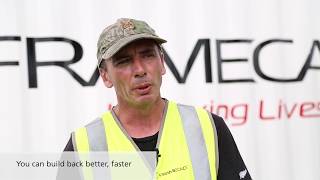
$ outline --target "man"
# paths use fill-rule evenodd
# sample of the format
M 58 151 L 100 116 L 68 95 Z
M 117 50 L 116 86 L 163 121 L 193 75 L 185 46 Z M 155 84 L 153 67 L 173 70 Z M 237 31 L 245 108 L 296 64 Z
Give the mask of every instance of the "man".
M 157 178 L 184 180 L 191 179 L 201 180 L 206 179 L 222 179 L 226 180 L 241 179 L 251 179 L 231 134 L 224 122 L 223 119 L 200 108 L 178 104 L 161 97 L 160 92 L 162 77 L 166 72 L 164 65 L 164 57 L 161 44 L 167 41 L 156 35 L 154 30 L 145 22 L 137 20 L 124 18 L 105 28 L 99 38 L 97 55 L 100 74 L 105 86 L 109 88 L 114 87 L 116 93 L 118 104 L 95 121 L 86 126 L 75 131 L 66 146 L 65 151 L 77 151 L 81 152 L 96 151 L 157 151 L 159 155 L 156 171 Z

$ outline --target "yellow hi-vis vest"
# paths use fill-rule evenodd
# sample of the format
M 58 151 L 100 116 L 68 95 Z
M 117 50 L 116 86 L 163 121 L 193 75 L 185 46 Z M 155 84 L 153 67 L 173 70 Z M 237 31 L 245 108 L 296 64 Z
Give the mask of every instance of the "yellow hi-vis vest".
M 216 180 L 218 168 L 218 142 L 216 130 L 211 114 L 205 110 L 201 108 L 177 104 L 171 101 L 168 101 L 163 117 L 164 117 L 163 123 L 159 132 L 157 144 L 156 146 L 160 155 L 156 169 L 156 175 L 158 180 Z M 112 152 L 121 151 L 139 151 L 139 149 L 123 128 L 112 110 L 105 113 L 102 117 L 82 128 L 77 129 L 72 135 L 75 151 L 81 152 L 100 151 L 108 151 Z

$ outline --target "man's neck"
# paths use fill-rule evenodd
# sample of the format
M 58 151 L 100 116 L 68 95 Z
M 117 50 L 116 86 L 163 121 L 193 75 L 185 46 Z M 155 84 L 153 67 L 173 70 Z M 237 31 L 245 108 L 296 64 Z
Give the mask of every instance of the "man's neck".
M 157 101 L 149 105 L 144 108 L 130 107 L 126 106 L 122 106 L 121 104 L 117 105 L 114 109 L 114 111 L 117 116 L 123 127 L 131 137 L 141 138 L 142 137 L 150 136 L 154 134 L 159 131 L 163 117 L 162 117 L 164 113 L 163 114 L 166 104 L 166 100 L 160 98 Z

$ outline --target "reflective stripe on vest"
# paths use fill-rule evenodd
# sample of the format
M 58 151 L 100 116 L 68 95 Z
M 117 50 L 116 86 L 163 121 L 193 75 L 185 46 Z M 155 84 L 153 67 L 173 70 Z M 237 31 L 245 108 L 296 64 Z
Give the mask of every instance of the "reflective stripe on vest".
M 100 118 L 99 118 L 89 124 L 85 127 L 80 128 L 73 134 L 72 139 L 74 143 L 75 140 L 75 151 L 77 151 L 80 153 L 78 158 L 83 162 L 91 158 L 87 157 L 90 156 L 87 152 L 94 151 L 106 151 L 107 149 L 105 138 L 105 134 L 104 127 L 103 123 Z M 88 180 L 92 180 L 94 179 L 94 175 L 92 172 L 96 171 L 95 170 L 94 168 L 84 167 L 81 175 L 83 179 Z
M 218 154 L 216 129 L 210 113 L 201 108 L 195 108 L 191 106 L 182 105 L 178 105 L 170 101 L 167 106 L 167 110 L 163 124 L 159 134 L 157 147 L 158 147 L 160 156 L 156 169 L 158 179 L 163 180 L 169 179 L 200 180 L 216 180 L 218 165 Z M 140 150 L 122 127 L 114 113 L 108 112 L 103 115 L 102 119 L 96 121 L 83 128 L 78 129 L 74 134 L 76 143 L 75 149 L 79 152 L 98 151 L 133 151 Z

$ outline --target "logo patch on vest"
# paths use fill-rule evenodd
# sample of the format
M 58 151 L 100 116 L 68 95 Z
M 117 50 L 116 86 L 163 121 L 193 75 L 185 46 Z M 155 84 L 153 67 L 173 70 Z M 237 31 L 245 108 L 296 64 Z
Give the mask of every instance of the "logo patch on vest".
M 247 173 L 247 172 L 246 168 L 245 170 L 241 171 L 239 174 L 240 179 L 244 179 Z
M 172 174 L 172 173 L 176 173 L 182 171 L 184 171 L 188 169 L 188 167 L 186 164 L 185 166 L 181 166 L 181 167 L 174 168 L 165 172 L 162 172 L 158 173 L 158 177 L 160 177 Z

